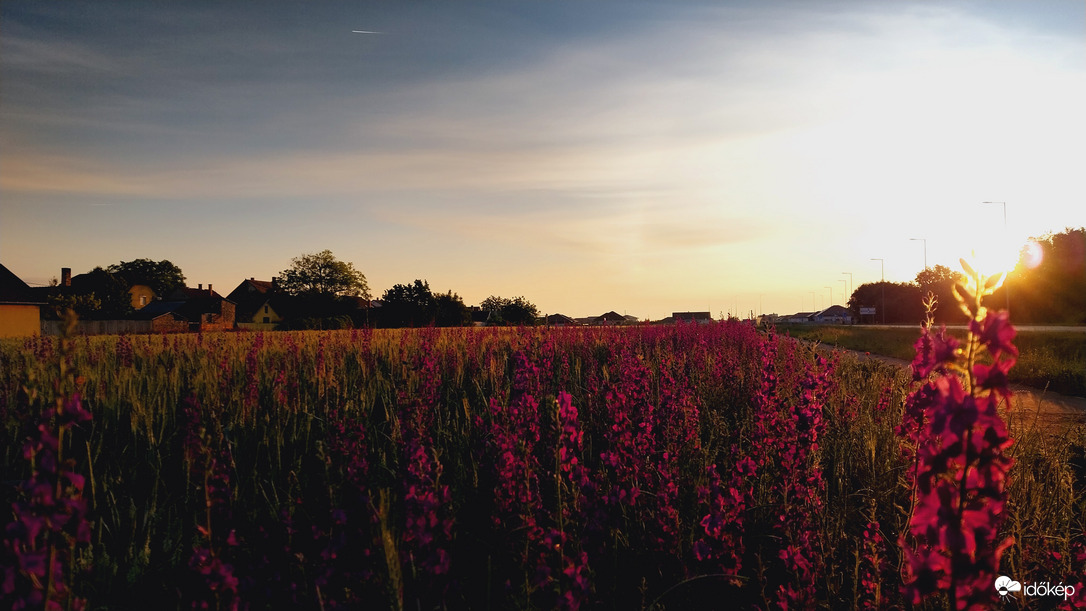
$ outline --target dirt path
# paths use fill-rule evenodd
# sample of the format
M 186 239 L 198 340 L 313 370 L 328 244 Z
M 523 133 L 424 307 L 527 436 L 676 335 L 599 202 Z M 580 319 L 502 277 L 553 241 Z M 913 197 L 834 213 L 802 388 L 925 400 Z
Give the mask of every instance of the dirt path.
M 1018 384 L 1012 384 L 1011 412 L 1003 414 L 1009 418 L 1011 428 L 1018 432 L 1036 427 L 1054 433 L 1062 432 L 1076 425 L 1086 424 L 1086 398 L 1070 396 Z M 903 368 L 908 368 L 910 363 L 901 359 L 837 348 L 832 349 L 850 353 L 861 359 L 873 359 Z

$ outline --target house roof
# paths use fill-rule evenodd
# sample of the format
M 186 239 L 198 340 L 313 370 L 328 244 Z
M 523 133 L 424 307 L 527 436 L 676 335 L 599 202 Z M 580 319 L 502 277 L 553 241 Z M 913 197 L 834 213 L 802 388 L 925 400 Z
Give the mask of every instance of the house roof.
M 217 314 L 222 311 L 222 302 L 227 300 L 219 296 L 214 297 L 205 297 L 183 300 L 171 300 L 155 301 L 136 311 L 133 317 L 138 320 L 147 320 L 155 318 L 164 314 L 171 313 L 194 322 L 199 322 L 202 314 L 212 313 Z
M 840 305 L 833 305 L 818 313 L 815 315 L 823 317 L 832 316 L 837 317 L 852 316 L 852 312 L 846 308 Z
M 165 316 L 169 316 L 176 320 L 188 320 L 179 310 L 186 302 L 178 301 L 154 301 L 136 311 L 131 318 L 138 320 L 153 320 Z
M 174 301 L 187 300 L 210 297 L 220 299 L 224 299 L 221 295 L 209 288 L 202 288 L 182 287 L 177 289 L 166 298 L 169 300 Z
M 264 295 L 275 290 L 275 283 L 271 281 L 257 280 L 252 277 L 241 282 L 227 297 L 227 298 L 240 304 L 248 298 L 259 295 Z
M 44 303 L 36 298 L 28 285 L 12 272 L 2 265 L 0 265 L 0 303 L 38 305 Z
M 595 318 L 596 321 L 619 322 L 625 322 L 626 318 L 614 311 L 610 311 Z
M 676 320 L 711 320 L 711 316 L 710 312 L 706 311 L 704 312 L 673 312 L 671 319 L 672 318 Z
M 275 284 L 271 281 L 256 280 L 252 278 L 243 281 L 226 297 L 237 305 L 237 313 L 247 316 L 253 314 L 265 304 L 269 302 L 271 297 L 276 297 L 280 296 L 275 290 Z M 280 308 L 273 304 L 272 307 L 281 314 Z M 206 295 L 207 291 L 201 291 Z
M 545 320 L 547 324 L 563 324 L 570 325 L 577 324 L 575 320 L 568 316 L 560 314 L 552 314 L 547 316 Z

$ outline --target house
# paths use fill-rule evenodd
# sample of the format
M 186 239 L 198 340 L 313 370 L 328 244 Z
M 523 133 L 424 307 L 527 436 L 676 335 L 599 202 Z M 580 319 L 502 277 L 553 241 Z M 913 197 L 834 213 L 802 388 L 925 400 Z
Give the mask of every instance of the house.
M 272 330 L 287 317 L 286 314 L 290 307 L 286 296 L 277 290 L 277 283 L 273 280 L 267 281 L 250 278 L 243 281 L 228 295 L 226 299 L 235 303 L 235 321 L 238 328 L 252 330 Z
M 671 319 L 675 322 L 691 322 L 699 324 L 709 324 L 713 322 L 710 312 L 704 311 L 706 312 L 673 312 Z
M 183 302 L 163 301 L 155 301 L 142 308 L 131 317 L 136 321 L 146 321 L 149 325 L 144 332 L 161 333 L 182 333 L 190 331 L 190 321 L 177 311 Z
M 130 302 L 133 309 L 138 310 L 153 301 L 157 296 L 149 285 L 136 283 L 138 284 L 130 284 L 128 290 L 130 297 Z M 71 268 L 61 268 L 61 278 L 59 287 L 71 287 L 74 285 L 78 289 L 84 284 L 86 279 L 91 277 L 87 274 L 81 274 L 75 277 L 71 276 Z
M 41 332 L 41 314 L 40 307 L 45 304 L 36 299 L 29 286 L 4 266 L 0 264 L 0 338 L 7 337 L 38 336 Z
M 854 324 L 854 317 L 851 311 L 843 306 L 838 305 L 834 305 L 819 312 L 812 314 L 810 318 L 811 322 L 826 324 Z
M 783 316 L 780 322 L 793 323 L 806 323 L 813 322 L 812 318 L 817 312 L 799 312 L 794 314 Z
M 547 316 L 546 316 L 544 321 L 546 325 L 551 326 L 563 327 L 566 326 L 576 326 L 579 324 L 573 318 L 560 314 L 552 314 Z
M 212 284 L 209 284 L 205 290 L 202 283 L 196 288 L 184 286 L 177 289 L 165 298 L 172 301 L 181 301 L 189 299 L 211 297 L 223 299 L 223 297 L 213 290 Z
M 72 276 L 70 268 L 61 268 L 61 279 L 59 285 L 55 288 L 54 294 L 79 294 L 93 292 L 100 284 L 100 278 L 91 273 L 86 273 Z M 130 297 L 130 303 L 133 309 L 137 310 L 147 305 L 157 297 L 151 287 L 145 284 L 130 284 L 127 289 Z M 127 284 L 127 280 L 119 275 L 106 272 L 108 276 L 119 282 Z
M 100 270 L 73 276 L 70 268 L 64 266 L 61 270 L 59 283 L 53 286 L 32 289 L 43 301 L 54 296 L 71 296 L 95 293 L 100 297 L 103 288 L 109 288 L 102 282 L 115 283 L 122 285 L 126 285 L 130 304 L 133 310 L 137 310 L 152 302 L 158 297 L 148 284 L 135 284 L 127 285 L 127 281 L 121 276 Z
M 200 283 L 197 288 L 183 287 L 174 291 L 167 300 L 150 304 L 136 313 L 146 316 L 157 315 L 168 312 L 179 315 L 189 322 L 189 331 L 213 331 L 232 330 L 235 325 L 235 312 L 236 304 L 215 292 L 211 284 L 205 290 Z M 156 306 L 145 314 L 143 312 L 152 306 Z
M 589 324 L 600 326 L 607 326 L 627 323 L 626 317 L 623 316 L 614 311 L 610 311 L 592 319 Z

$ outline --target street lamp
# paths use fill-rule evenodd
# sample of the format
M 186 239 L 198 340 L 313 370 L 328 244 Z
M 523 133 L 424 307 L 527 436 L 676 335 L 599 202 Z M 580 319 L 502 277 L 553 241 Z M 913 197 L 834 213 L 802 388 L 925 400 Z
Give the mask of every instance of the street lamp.
M 847 307 L 847 298 L 844 297 L 844 293 L 847 287 L 847 281 L 844 279 L 839 279 L 838 281 L 843 283 L 842 292 L 842 297 L 843 301 L 842 305 Z
M 922 241 L 924 250 L 924 270 L 928 269 L 927 259 L 926 252 L 926 238 L 910 238 L 910 241 Z
M 872 258 L 869 260 L 879 260 L 881 268 L 881 275 L 882 297 L 882 323 L 885 324 L 885 283 L 884 262 L 884 258 Z
M 851 297 L 853 293 L 852 282 L 853 284 L 853 274 L 850 272 L 842 272 L 842 274 L 850 276 L 849 277 L 849 296 Z
M 827 308 L 832 306 L 833 305 L 832 300 L 833 302 L 832 295 L 832 287 L 828 286 L 823 287 L 829 290 L 829 299 L 828 303 Z
M 982 204 L 1001 204 L 1003 208 L 1004 224 L 1004 240 L 1007 240 L 1007 224 L 1006 201 L 986 201 Z M 1005 280 L 1003 287 L 1006 299 L 1006 309 L 1009 315 L 1009 284 Z

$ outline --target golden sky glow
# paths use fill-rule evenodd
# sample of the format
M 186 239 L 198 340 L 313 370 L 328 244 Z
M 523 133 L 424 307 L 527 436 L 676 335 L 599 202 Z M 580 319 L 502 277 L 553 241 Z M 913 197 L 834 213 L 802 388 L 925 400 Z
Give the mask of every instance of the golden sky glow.
M 96 4 L 93 9 L 8 1 L 0 6 L 0 261 L 30 283 L 45 283 L 64 266 L 81 271 L 137 258 L 170 259 L 191 281 L 230 289 L 246 277 L 271 278 L 300 254 L 330 249 L 365 273 L 374 292 L 421 277 L 476 304 L 489 295 L 526 295 L 544 311 L 584 317 L 612 309 L 655 319 L 677 310 L 793 312 L 827 305 L 844 301 L 842 272 L 853 272 L 853 286 L 879 279 L 882 257 L 888 281 L 908 281 L 923 267 L 925 238 L 928 263 L 957 267 L 957 258 L 999 242 L 1015 253 L 1029 236 L 1086 224 L 1086 118 L 1086 8 L 1076 3 L 871 3 L 465 4 L 458 8 L 371 5 L 301 9 L 302 4 L 208 6 Z M 382 31 L 381 37 L 352 34 L 353 29 Z

